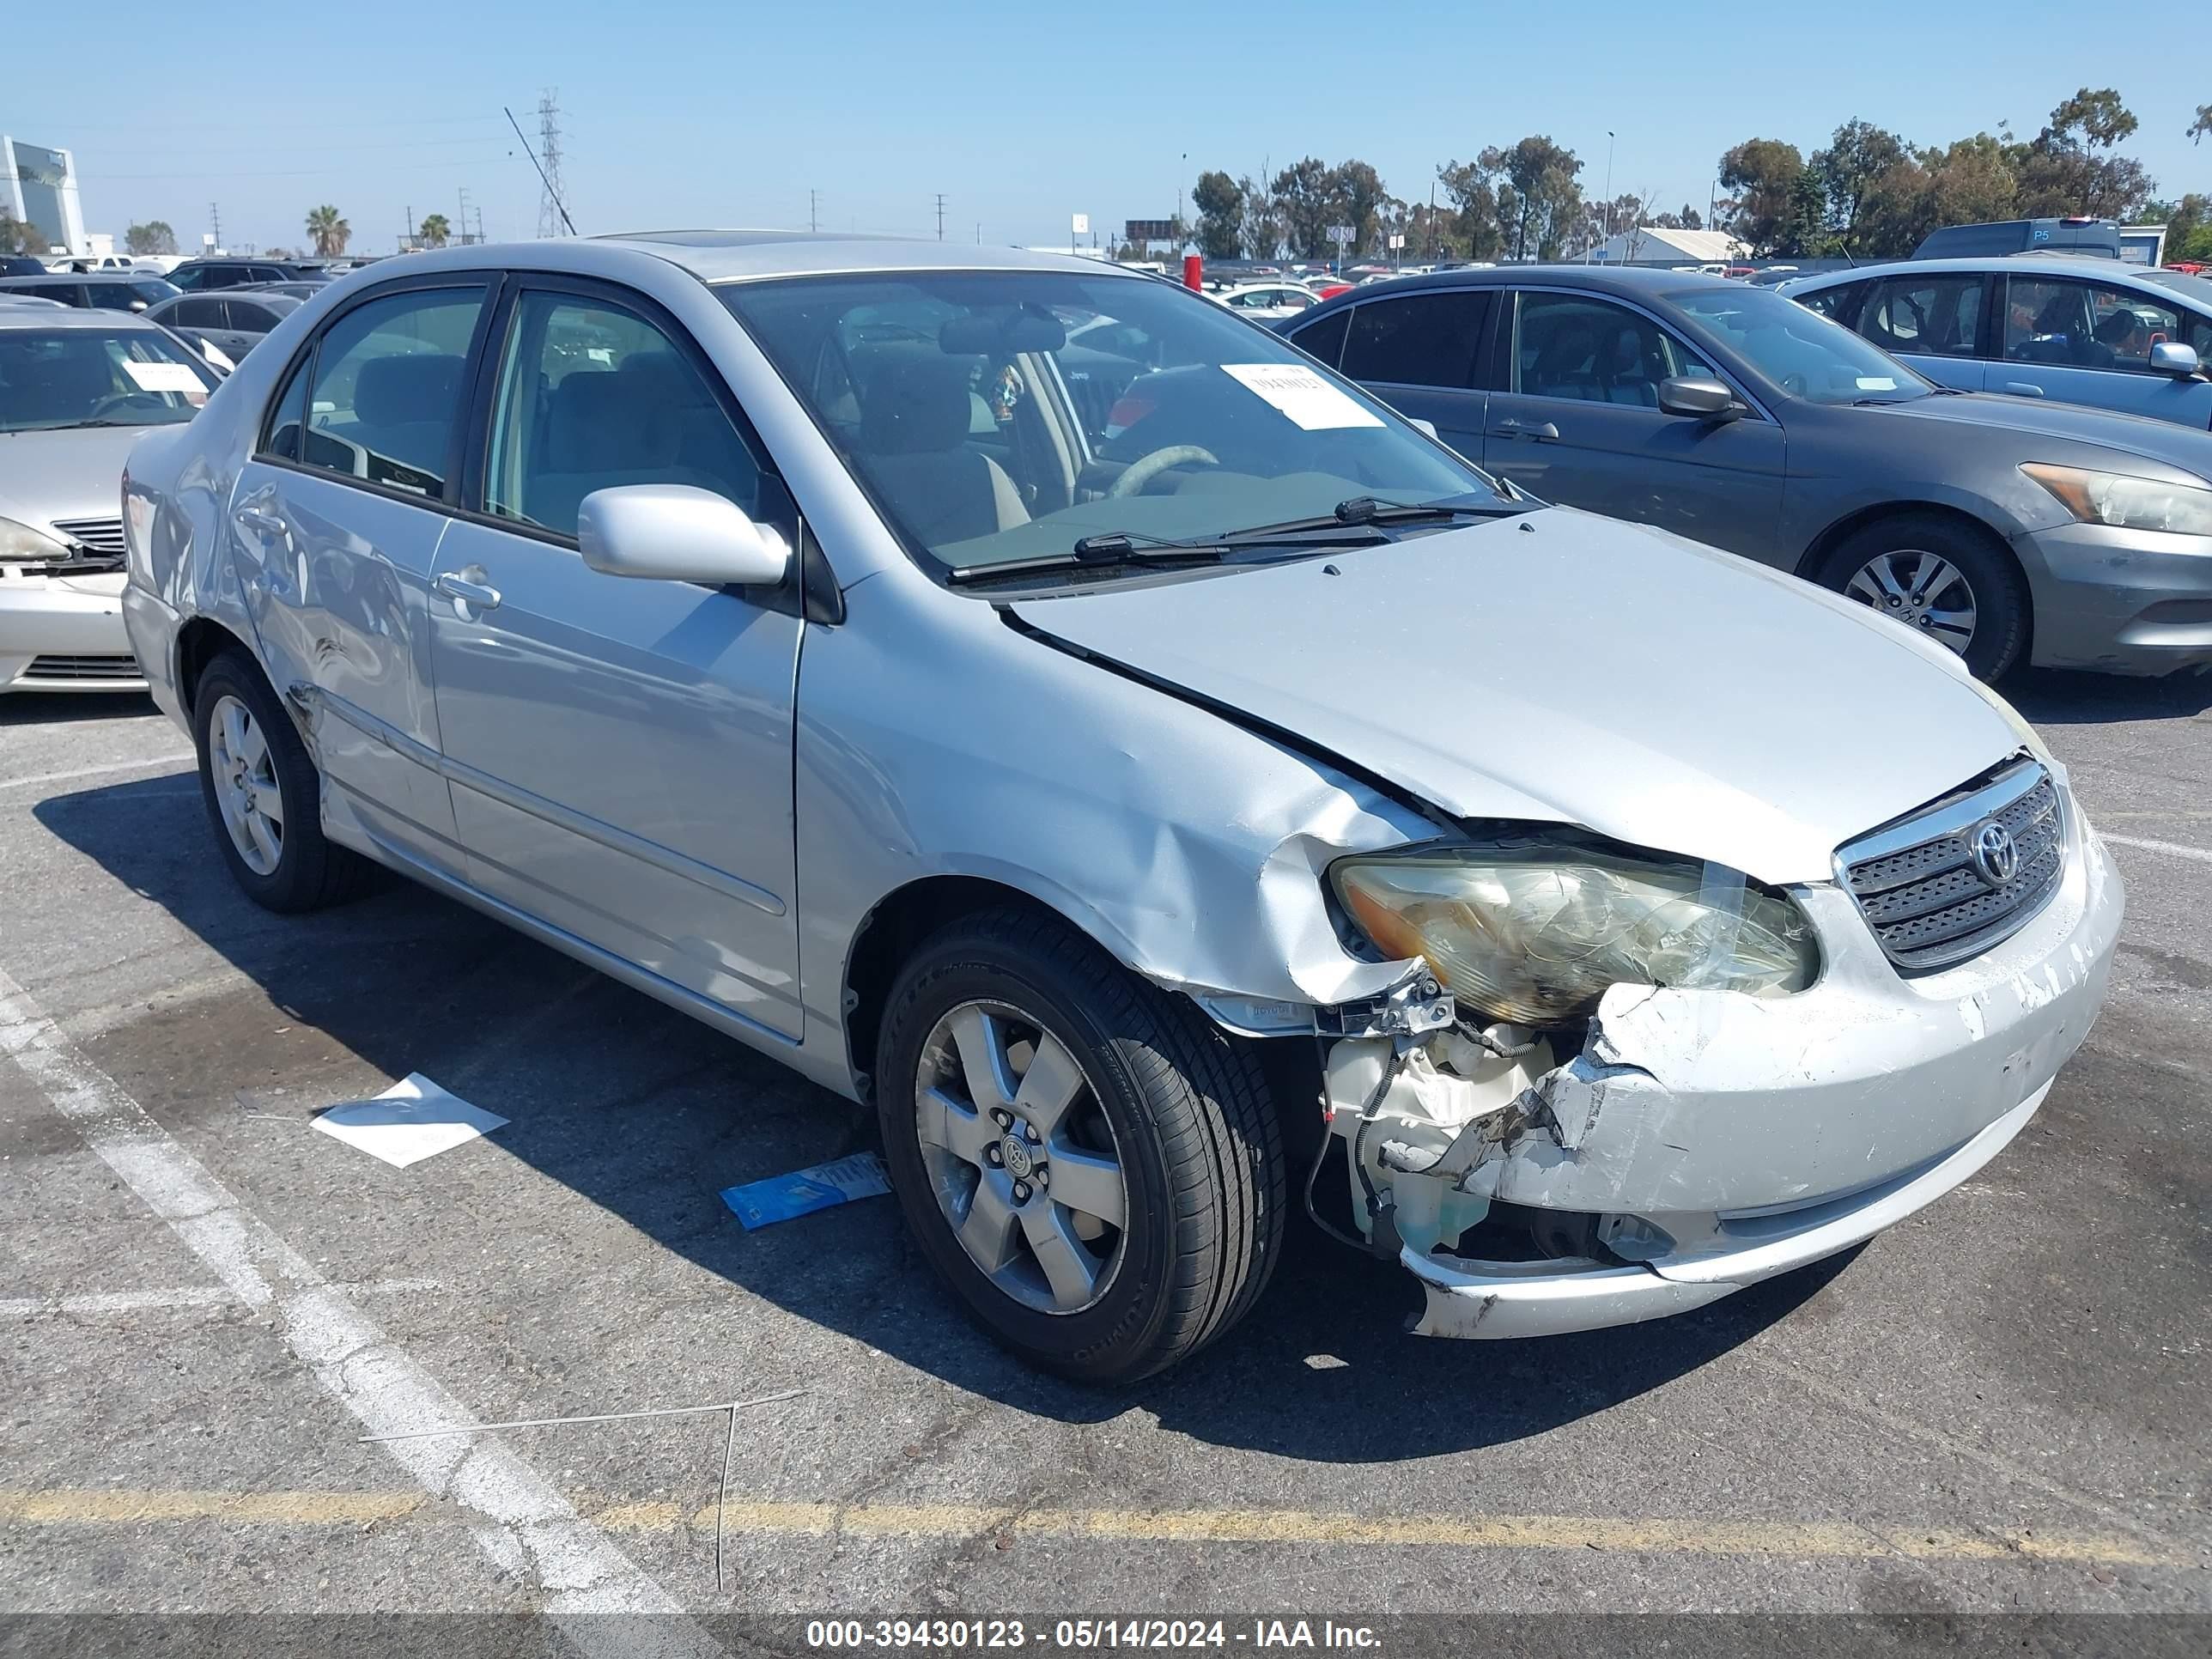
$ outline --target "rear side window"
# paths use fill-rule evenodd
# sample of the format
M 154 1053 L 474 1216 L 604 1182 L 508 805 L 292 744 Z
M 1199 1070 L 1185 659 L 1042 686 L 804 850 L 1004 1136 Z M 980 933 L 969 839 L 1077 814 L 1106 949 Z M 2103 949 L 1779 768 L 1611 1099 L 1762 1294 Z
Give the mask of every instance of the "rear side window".
M 1296 331 L 1290 337 L 1302 349 L 1333 368 L 1338 365 L 1345 343 L 1350 314 L 1349 309 L 1338 311 L 1328 317 Z
M 169 314 L 168 320 L 179 326 L 196 328 L 221 328 L 224 326 L 222 302 L 216 299 L 195 295 L 181 300 Z
M 441 495 L 464 393 L 464 367 L 484 298 L 483 289 L 472 288 L 410 290 L 373 300 L 346 312 L 319 337 L 301 458 L 307 464 L 427 497 Z
M 1491 291 L 1473 289 L 1418 295 L 1365 303 L 1353 310 L 1341 370 L 1358 380 L 1457 389 L 1471 388 L 1490 313 Z
M 607 301 L 562 294 L 526 294 L 516 306 L 503 356 L 485 476 L 485 510 L 563 535 L 574 535 L 581 500 L 593 490 L 628 484 L 677 483 L 718 493 L 758 518 L 761 475 L 753 456 L 707 380 L 675 341 L 641 314 Z
M 1888 351 L 1967 358 L 1975 356 L 1988 279 L 1979 274 L 1890 277 L 1877 283 L 1857 319 L 1857 332 Z
M 1863 283 L 1850 283 L 1813 293 L 1790 296 L 1807 308 L 1849 326 L 1852 326 L 1858 312 L 1860 301 L 1869 286 Z

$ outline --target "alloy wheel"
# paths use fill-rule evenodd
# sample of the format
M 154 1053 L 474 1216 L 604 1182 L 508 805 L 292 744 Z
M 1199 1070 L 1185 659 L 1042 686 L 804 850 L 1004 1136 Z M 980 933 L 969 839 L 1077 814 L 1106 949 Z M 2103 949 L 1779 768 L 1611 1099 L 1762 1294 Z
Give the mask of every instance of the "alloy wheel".
M 1129 1198 L 1120 1153 L 1095 1087 L 1066 1044 L 1028 1014 L 1001 1002 L 972 1000 L 952 1008 L 936 1024 L 921 1049 L 915 1093 L 918 1139 L 938 1206 L 969 1259 L 1003 1293 L 1028 1307 L 1060 1316 L 1080 1312 L 1104 1297 L 1120 1265 Z
M 270 746 L 251 709 L 237 697 L 225 695 L 215 704 L 209 728 L 209 768 L 222 820 L 239 856 L 256 875 L 273 875 L 282 858 L 284 806 Z
M 1935 552 L 1919 550 L 1900 550 L 1877 554 L 1863 564 L 1844 586 L 1844 593 L 1907 625 L 1917 627 L 1963 657 L 1973 641 L 1977 623 L 1977 599 L 1971 584 L 1957 566 Z

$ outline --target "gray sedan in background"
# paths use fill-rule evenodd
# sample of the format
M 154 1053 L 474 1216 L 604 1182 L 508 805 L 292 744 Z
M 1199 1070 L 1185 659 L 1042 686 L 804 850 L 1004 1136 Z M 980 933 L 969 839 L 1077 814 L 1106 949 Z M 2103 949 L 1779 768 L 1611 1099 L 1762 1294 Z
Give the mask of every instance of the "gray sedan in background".
M 1545 499 L 1659 526 L 1803 576 L 1879 609 L 1955 650 L 1985 679 L 2022 662 L 2154 675 L 2212 662 L 2212 435 L 2151 419 L 1941 388 L 1850 331 L 1771 291 L 1696 274 L 1549 265 L 1413 277 L 1341 296 L 1283 329 L 1298 345 L 1437 430 L 1460 453 Z
M 302 301 L 287 295 L 266 291 L 231 289 L 216 292 L 181 294 L 155 307 L 146 314 L 153 320 L 198 345 L 212 344 L 234 364 L 243 360 L 257 343 Z

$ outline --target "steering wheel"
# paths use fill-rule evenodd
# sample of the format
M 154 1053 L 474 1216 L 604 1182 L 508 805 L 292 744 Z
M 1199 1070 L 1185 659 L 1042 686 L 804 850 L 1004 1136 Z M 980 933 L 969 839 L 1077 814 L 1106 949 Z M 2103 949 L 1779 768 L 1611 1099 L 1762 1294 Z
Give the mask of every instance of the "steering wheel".
M 112 393 L 100 400 L 90 411 L 88 418 L 94 420 L 104 419 L 109 413 L 118 412 L 123 408 L 137 405 L 141 399 L 150 398 L 155 394 L 138 392 Z
M 1109 499 L 1126 498 L 1139 493 L 1155 477 L 1172 467 L 1184 464 L 1222 465 L 1215 455 L 1203 447 L 1189 444 L 1170 445 L 1150 452 L 1129 465 L 1110 486 L 1106 493 Z

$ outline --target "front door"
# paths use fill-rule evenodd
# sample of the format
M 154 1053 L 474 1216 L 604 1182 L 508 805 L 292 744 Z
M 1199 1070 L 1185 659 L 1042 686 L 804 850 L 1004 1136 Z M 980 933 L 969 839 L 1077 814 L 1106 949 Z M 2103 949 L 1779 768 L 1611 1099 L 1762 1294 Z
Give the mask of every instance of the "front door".
M 450 798 L 438 767 L 439 733 L 429 682 L 428 587 L 439 542 L 452 521 L 443 498 L 456 454 L 466 365 L 488 293 L 479 280 L 447 286 L 416 286 L 372 297 L 340 313 L 295 363 L 231 497 L 231 529 L 252 612 L 277 692 L 305 702 L 325 781 L 368 834 L 408 857 L 458 874 Z
M 1352 310 L 1341 359 L 1341 373 L 1361 382 L 1407 417 L 1430 422 L 1442 441 L 1473 463 L 1481 464 L 1488 397 L 1478 376 L 1496 290 L 1479 288 L 1455 288 L 1364 301 Z
M 1665 414 L 1658 408 L 1658 384 L 1671 376 L 1715 378 L 1714 369 L 1645 314 L 1609 300 L 1582 292 L 1529 290 L 1516 294 L 1505 356 L 1507 389 L 1489 395 L 1482 465 L 1542 499 L 1657 526 L 1735 553 L 1771 561 L 1784 477 L 1785 441 L 1780 426 L 1756 413 L 1723 422 Z
M 634 294 L 548 282 L 513 296 L 501 321 L 483 477 L 470 495 L 480 515 L 456 522 L 441 546 L 433 586 L 433 659 L 447 771 L 473 885 L 497 898 L 778 1034 L 799 1036 L 792 793 L 793 723 L 801 621 L 787 595 L 606 576 L 585 565 L 576 547 L 578 507 L 592 490 L 628 483 L 677 483 L 716 490 L 788 537 L 795 532 L 780 484 L 762 468 L 719 376 L 675 323 Z
M 2212 343 L 2212 330 L 2201 319 L 2138 290 L 2068 277 L 2014 276 L 2008 279 L 2001 362 L 1991 365 L 1990 390 L 2090 405 L 2205 428 L 2212 426 L 2212 382 L 2152 372 L 2148 361 L 2151 345 L 2164 341 Z

